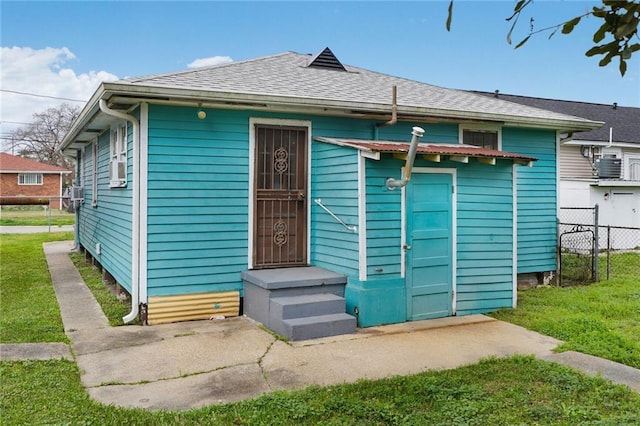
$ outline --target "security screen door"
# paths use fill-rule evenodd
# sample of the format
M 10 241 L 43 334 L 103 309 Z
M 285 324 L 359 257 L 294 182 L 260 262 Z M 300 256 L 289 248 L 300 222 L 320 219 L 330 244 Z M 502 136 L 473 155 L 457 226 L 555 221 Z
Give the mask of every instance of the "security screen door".
M 298 266 L 307 265 L 307 128 L 266 125 L 255 126 L 255 166 L 254 257 L 254 268 Z

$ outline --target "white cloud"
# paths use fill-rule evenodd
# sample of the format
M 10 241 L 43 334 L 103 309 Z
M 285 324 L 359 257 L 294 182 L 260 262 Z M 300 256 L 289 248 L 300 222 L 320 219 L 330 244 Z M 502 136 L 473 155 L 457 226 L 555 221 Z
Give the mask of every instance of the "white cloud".
M 21 92 L 60 98 L 83 100 L 88 100 L 101 82 L 118 80 L 117 76 L 106 71 L 90 71 L 86 73 L 77 74 L 69 65 L 76 57 L 68 48 L 53 48 L 35 49 L 28 47 L 0 47 L 0 76 L 1 88 L 11 92 L 0 92 L 0 103 L 1 107 L 0 116 L 2 137 L 21 125 L 7 122 L 30 123 L 34 114 L 59 105 L 64 102 L 83 107 L 84 103 L 13 93 L 12 92 Z
M 233 62 L 232 58 L 228 56 L 212 56 L 214 57 L 203 58 L 199 58 L 188 64 L 188 68 L 198 68 L 203 67 L 223 64 Z

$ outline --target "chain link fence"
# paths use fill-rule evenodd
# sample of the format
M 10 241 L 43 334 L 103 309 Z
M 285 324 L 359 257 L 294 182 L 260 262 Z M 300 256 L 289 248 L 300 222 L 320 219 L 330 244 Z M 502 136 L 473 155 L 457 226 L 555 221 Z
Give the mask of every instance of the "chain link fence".
M 593 207 L 577 208 L 561 208 L 558 227 L 559 285 L 580 284 L 623 276 L 640 277 L 640 228 L 616 226 L 600 223 L 598 204 Z

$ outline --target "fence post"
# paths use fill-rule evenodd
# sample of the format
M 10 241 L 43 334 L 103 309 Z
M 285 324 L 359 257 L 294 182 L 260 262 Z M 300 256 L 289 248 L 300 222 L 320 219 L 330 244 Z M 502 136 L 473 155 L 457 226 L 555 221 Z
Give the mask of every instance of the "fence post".
M 599 282 L 599 205 L 596 203 L 594 207 L 594 235 L 593 256 L 592 279 L 593 282 Z
M 611 257 L 611 239 L 610 235 L 611 227 L 610 225 L 607 225 L 607 280 L 611 279 L 610 278 Z
M 51 197 L 49 197 L 49 203 L 47 207 L 48 217 L 48 232 L 51 232 Z

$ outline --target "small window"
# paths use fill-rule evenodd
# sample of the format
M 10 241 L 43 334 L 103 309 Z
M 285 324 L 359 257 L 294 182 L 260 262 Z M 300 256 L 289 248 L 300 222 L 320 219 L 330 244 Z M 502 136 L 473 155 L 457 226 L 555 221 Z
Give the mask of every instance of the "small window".
M 18 173 L 18 185 L 43 185 L 43 174 L 39 173 Z
M 628 159 L 629 180 L 637 181 L 640 181 L 640 157 L 632 157 Z
M 127 184 L 127 127 L 126 123 L 121 123 L 111 128 L 110 141 L 110 162 L 109 167 L 110 183 L 110 187 L 125 187 Z
M 463 134 L 462 143 L 468 145 L 472 145 L 487 149 L 497 150 L 499 149 L 498 136 L 498 131 L 476 130 L 463 130 Z

